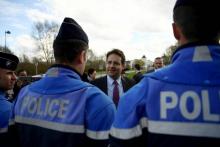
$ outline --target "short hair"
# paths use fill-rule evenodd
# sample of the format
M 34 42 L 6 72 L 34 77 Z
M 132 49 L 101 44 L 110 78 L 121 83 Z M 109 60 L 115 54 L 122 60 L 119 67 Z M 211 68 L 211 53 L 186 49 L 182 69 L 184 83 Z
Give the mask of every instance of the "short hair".
M 219 21 L 217 21 L 219 17 L 219 9 L 215 9 L 212 3 L 211 7 L 210 7 L 209 3 L 208 6 L 197 4 L 199 5 L 193 6 L 180 6 L 175 8 L 174 10 L 173 17 L 174 21 L 180 28 L 183 34 L 186 38 L 187 40 L 192 41 L 217 41 L 219 36 L 218 37 L 220 30 L 220 26 Z M 206 9 L 209 8 L 209 10 Z
M 163 60 L 163 58 L 161 57 L 156 57 L 155 60 Z
M 21 72 L 28 72 L 24 69 L 19 69 L 17 72 L 18 76 Z
M 88 75 L 90 75 L 94 73 L 95 71 L 95 69 L 93 68 L 89 68 L 88 71 Z
M 59 62 L 65 62 L 63 61 L 70 63 L 72 63 L 76 58 L 83 50 L 87 50 L 88 49 L 88 45 L 83 41 L 79 40 L 69 40 L 57 41 L 55 40 L 53 45 L 54 51 L 54 56 L 56 61 Z
M 121 57 L 121 60 L 122 64 L 125 64 L 125 56 L 123 52 L 121 50 L 117 49 L 114 49 L 108 52 L 106 58 L 107 56 L 106 60 L 111 54 L 115 54 Z

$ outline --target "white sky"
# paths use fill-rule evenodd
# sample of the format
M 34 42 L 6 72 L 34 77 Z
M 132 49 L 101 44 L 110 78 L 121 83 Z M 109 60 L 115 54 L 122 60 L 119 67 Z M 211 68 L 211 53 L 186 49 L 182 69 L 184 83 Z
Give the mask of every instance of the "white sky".
M 65 17 L 71 17 L 77 21 L 88 34 L 90 44 L 90 48 L 94 51 L 96 55 L 103 55 L 113 48 L 117 48 L 123 50 L 126 56 L 127 60 L 138 59 L 145 55 L 148 59 L 152 60 L 156 57 L 162 55 L 169 46 L 175 44 L 175 40 L 172 33 L 172 11 L 175 1 L 176 0 L 0 0 L 0 26 L 1 30 L 0 39 L 0 43 L 3 47 L 5 43 L 5 30 L 10 30 L 11 34 L 7 35 L 7 45 L 15 54 L 20 55 L 25 54 L 30 57 L 37 55 L 37 53 L 33 50 L 36 48 L 31 36 L 34 22 L 47 20 L 55 21 L 60 25 Z

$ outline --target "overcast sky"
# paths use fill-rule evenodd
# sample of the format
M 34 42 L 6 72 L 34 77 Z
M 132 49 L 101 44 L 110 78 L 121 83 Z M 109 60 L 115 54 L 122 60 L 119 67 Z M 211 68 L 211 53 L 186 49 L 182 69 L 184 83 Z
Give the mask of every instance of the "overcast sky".
M 158 56 L 161 56 L 169 46 L 175 44 L 175 39 L 172 33 L 172 9 L 176 0 L 0 0 L 0 43 L 3 47 L 5 44 L 5 31 L 10 29 L 11 33 L 6 35 L 7 46 L 12 49 L 13 52 L 19 56 L 25 54 L 30 57 L 37 55 L 34 51 L 35 45 L 31 37 L 34 22 L 47 20 L 50 21 L 54 21 L 60 25 L 62 22 L 64 17 L 72 17 L 78 22 L 87 33 L 89 37 L 90 47 L 95 53 L 97 55 L 103 55 L 113 48 L 118 48 L 124 51 L 127 60 L 139 59 L 144 55 L 151 60 Z

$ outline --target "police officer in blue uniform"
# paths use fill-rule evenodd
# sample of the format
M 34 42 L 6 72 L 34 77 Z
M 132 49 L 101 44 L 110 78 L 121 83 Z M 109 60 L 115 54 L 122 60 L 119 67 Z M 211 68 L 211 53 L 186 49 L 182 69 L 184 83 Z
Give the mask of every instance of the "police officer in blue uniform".
M 0 145 L 1 147 L 3 146 L 5 147 L 7 142 L 8 142 L 8 130 L 9 118 L 11 111 L 11 103 L 7 101 L 6 95 L 6 91 L 12 89 L 13 89 L 14 85 L 16 81 L 16 76 L 14 72 L 14 71 L 16 68 L 19 61 L 18 57 L 14 55 L 2 52 L 0 52 Z
M 61 26 L 53 45 L 54 53 L 56 64 L 49 68 L 44 78 L 25 87 L 20 92 L 13 108 L 12 120 L 15 124 L 10 127 L 10 132 L 14 133 L 15 140 L 20 143 L 21 147 L 87 147 L 85 146 L 103 147 L 108 146 L 109 132 L 111 126 L 114 119 L 116 109 L 113 102 L 102 92 L 94 86 L 81 80 L 81 76 L 84 72 L 86 61 L 86 55 L 88 47 L 88 37 L 79 24 L 71 18 L 65 18 Z M 15 131 L 16 128 L 19 131 Z
M 131 146 L 144 147 L 187 147 L 220 146 L 220 54 L 219 35 L 220 31 L 219 16 L 219 4 L 217 0 L 206 1 L 208 0 L 177 0 L 173 11 L 174 15 L 173 31 L 175 37 L 180 45 L 172 57 L 172 64 L 160 70 L 145 76 L 142 81 L 125 94 L 120 100 L 116 116 L 110 133 L 111 137 L 111 147 L 127 147 Z

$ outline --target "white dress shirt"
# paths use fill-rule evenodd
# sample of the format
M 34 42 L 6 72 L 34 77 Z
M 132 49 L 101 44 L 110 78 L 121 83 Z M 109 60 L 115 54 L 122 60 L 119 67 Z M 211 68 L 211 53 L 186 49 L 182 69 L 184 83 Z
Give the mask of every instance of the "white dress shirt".
M 108 97 L 109 95 L 112 99 L 113 97 L 113 90 L 115 85 L 113 84 L 114 80 L 109 76 L 107 74 L 107 85 Z M 123 89 L 121 78 L 121 76 L 115 81 L 117 81 L 119 90 L 119 96 L 121 97 L 124 92 Z

